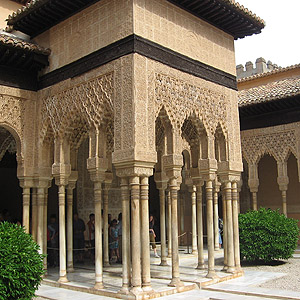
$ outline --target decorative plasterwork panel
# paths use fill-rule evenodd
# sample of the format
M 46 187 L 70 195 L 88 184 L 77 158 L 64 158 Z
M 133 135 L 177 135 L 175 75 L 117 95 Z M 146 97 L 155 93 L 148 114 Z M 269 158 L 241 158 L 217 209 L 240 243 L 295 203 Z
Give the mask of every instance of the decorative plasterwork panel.
M 262 156 L 268 154 L 274 157 L 277 162 L 282 162 L 288 159 L 288 156 L 291 151 L 297 158 L 296 141 L 296 137 L 295 130 L 288 130 L 284 131 L 269 133 L 260 133 L 254 134 L 250 136 L 242 136 L 241 142 L 242 144 L 242 150 L 243 156 L 246 160 L 248 164 L 257 164 Z
M 184 122 L 189 116 L 194 115 L 202 122 L 208 135 L 213 135 L 219 123 L 225 133 L 227 130 L 226 122 L 227 116 L 227 106 L 225 96 L 215 91 L 210 90 L 206 88 L 192 85 L 184 81 L 162 74 L 155 74 L 155 96 L 156 106 L 155 111 L 157 116 L 160 110 L 164 107 L 174 128 L 181 128 Z
M 71 88 L 57 94 L 49 96 L 43 100 L 41 116 L 42 114 L 42 120 L 41 141 L 43 141 L 47 134 L 48 128 L 50 126 L 53 132 L 54 136 L 62 137 L 68 135 L 72 146 L 77 148 L 82 140 L 82 139 L 86 137 L 86 133 L 89 128 L 99 128 L 105 124 L 107 126 L 112 126 L 113 114 L 113 74 L 109 73 L 85 82 L 79 84 Z M 111 128 L 106 128 L 106 132 L 113 132 Z M 109 147 L 112 148 L 111 141 Z M 110 138 L 109 141 L 114 139 Z
M 0 123 L 6 124 L 8 126 L 15 130 L 21 140 L 22 140 L 24 127 L 24 115 L 25 109 L 24 104 L 22 99 L 13 97 L 13 96 L 4 95 L 0 95 Z

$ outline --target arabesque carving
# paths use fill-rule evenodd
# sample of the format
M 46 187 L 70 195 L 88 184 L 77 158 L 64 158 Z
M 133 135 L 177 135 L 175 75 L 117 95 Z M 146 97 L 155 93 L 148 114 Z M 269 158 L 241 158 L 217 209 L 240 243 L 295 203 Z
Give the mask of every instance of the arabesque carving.
M 241 140 L 243 157 L 245 158 L 248 164 L 257 164 L 262 156 L 268 154 L 274 157 L 277 162 L 281 162 L 285 161 L 288 157 L 289 153 L 292 152 L 297 158 L 296 141 L 297 143 L 296 135 L 294 130 L 286 130 L 286 131 L 270 133 L 260 134 L 249 136 L 242 136 Z
M 25 109 L 23 101 L 25 100 L 6 95 L 0 95 L 0 123 L 5 123 L 9 126 L 13 128 L 18 134 L 21 140 L 22 140 L 23 135 L 24 123 L 24 115 Z
M 113 114 L 113 74 L 109 73 L 80 84 L 57 94 L 49 96 L 43 100 L 42 109 L 41 113 L 42 117 L 41 121 L 43 125 L 40 138 L 43 141 L 47 134 L 47 132 L 50 124 L 54 136 L 69 136 L 72 148 L 78 148 L 82 140 L 87 136 L 86 133 L 90 127 L 99 128 L 104 124 L 111 124 L 108 126 L 112 126 Z M 110 138 L 110 148 L 112 147 L 111 142 L 112 138 Z M 111 130 L 106 129 L 111 133 Z
M 181 128 L 185 120 L 193 114 L 203 123 L 207 133 L 213 135 L 219 123 L 226 132 L 227 106 L 225 96 L 221 94 L 203 87 L 194 86 L 184 81 L 161 74 L 156 74 L 155 81 L 155 86 L 156 116 L 158 116 L 160 109 L 164 107 L 174 128 Z

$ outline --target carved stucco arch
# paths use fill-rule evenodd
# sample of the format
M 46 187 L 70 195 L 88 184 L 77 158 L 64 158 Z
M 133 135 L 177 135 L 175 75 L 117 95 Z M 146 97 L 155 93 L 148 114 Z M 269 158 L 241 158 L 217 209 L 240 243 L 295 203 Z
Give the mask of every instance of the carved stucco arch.
M 285 130 L 287 131 L 275 132 L 262 134 L 254 134 L 250 136 L 242 136 L 241 142 L 242 144 L 242 153 L 244 158 L 248 164 L 254 164 L 258 165 L 259 162 L 262 157 L 267 154 L 271 155 L 275 160 L 277 162 L 284 162 L 288 157 L 291 151 L 297 159 L 297 147 L 296 145 L 297 141 L 296 137 L 295 130 Z
M 42 127 L 40 133 L 40 143 L 45 139 L 49 127 L 51 127 L 54 137 L 63 137 L 67 135 L 70 139 L 75 139 L 70 141 L 74 148 L 78 148 L 80 143 L 87 135 L 87 131 L 93 128 L 98 128 L 108 126 L 112 126 L 113 122 L 113 113 L 114 109 L 113 98 L 113 74 L 109 73 L 82 83 L 54 95 L 51 95 L 43 99 L 41 114 Z M 111 131 L 106 128 L 105 131 L 111 134 Z M 110 144 L 113 139 L 109 139 Z
M 25 112 L 24 99 L 18 98 L 13 96 L 0 94 L 0 126 L 1 126 L 10 132 L 14 139 L 16 143 L 17 156 L 18 166 L 23 164 L 24 160 L 24 155 L 23 151 L 24 147 L 23 145 L 24 131 L 24 125 L 25 125 L 24 121 L 25 117 L 24 118 Z
M 157 73 L 155 76 L 155 116 L 158 116 L 160 110 L 164 106 L 168 114 L 171 122 L 174 128 L 181 128 L 185 120 L 190 116 L 194 115 L 202 121 L 207 131 L 208 135 L 213 135 L 218 125 L 221 124 L 222 128 L 227 131 L 226 121 L 227 119 L 227 106 L 225 96 L 220 93 L 211 90 L 204 87 L 192 85 L 189 83 L 179 79 L 171 77 L 167 75 Z

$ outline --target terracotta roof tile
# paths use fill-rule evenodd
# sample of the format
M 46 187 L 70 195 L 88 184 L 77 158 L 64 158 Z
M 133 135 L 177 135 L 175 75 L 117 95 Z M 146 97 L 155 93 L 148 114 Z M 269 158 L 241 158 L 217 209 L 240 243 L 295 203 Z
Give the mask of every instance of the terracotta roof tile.
M 0 33 L 0 45 L 3 45 L 15 48 L 17 48 L 21 49 L 25 51 L 39 53 L 37 54 L 49 55 L 51 52 L 51 50 L 47 48 L 44 48 L 36 44 L 31 43 L 23 40 L 16 37 L 11 36 L 5 33 Z
M 271 71 L 266 72 L 242 78 L 237 80 L 238 83 L 254 80 L 254 79 L 266 77 L 271 75 L 288 71 L 293 69 L 300 68 L 300 64 L 296 64 L 286 67 L 280 67 Z
M 267 84 L 252 88 L 239 91 L 238 96 L 239 106 L 242 107 L 274 100 L 278 100 L 286 98 L 293 96 L 300 95 L 300 76 L 296 76 L 298 77 L 293 77 L 285 79 L 272 82 Z

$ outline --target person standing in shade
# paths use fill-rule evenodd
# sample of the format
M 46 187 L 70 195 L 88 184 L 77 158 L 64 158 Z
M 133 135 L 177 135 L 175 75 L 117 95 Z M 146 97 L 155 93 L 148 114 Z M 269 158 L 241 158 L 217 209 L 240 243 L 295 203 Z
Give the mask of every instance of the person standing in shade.
M 74 245 L 75 257 L 77 257 L 77 262 L 79 263 L 83 263 L 83 256 L 84 242 L 84 238 L 85 224 L 83 220 L 79 218 L 77 213 L 74 214 L 73 231 L 73 241 Z
M 120 262 L 121 264 L 122 260 L 121 262 L 122 254 L 122 213 L 119 213 L 118 218 L 118 222 L 117 226 L 118 232 L 118 246 L 120 247 L 118 247 L 120 259 L 119 263 Z
M 47 232 L 49 232 L 49 236 L 48 245 L 49 249 L 48 262 L 49 266 L 50 266 L 56 267 L 58 264 L 58 235 L 59 229 L 58 224 L 56 220 L 56 215 L 54 214 L 53 213 L 50 217 L 50 222 L 47 227 Z
M 118 247 L 119 242 L 118 241 L 118 237 L 117 220 L 115 219 L 113 219 L 110 226 L 109 231 L 110 240 L 111 240 L 109 247 L 110 249 L 110 259 L 111 261 L 114 255 L 117 257 L 117 262 L 120 262 Z
M 157 258 L 161 257 L 157 254 L 157 252 L 155 240 L 156 235 L 154 229 L 154 219 L 153 215 L 150 215 L 149 222 L 149 231 L 150 243 L 152 246 L 152 248 L 154 252 L 154 256 Z

